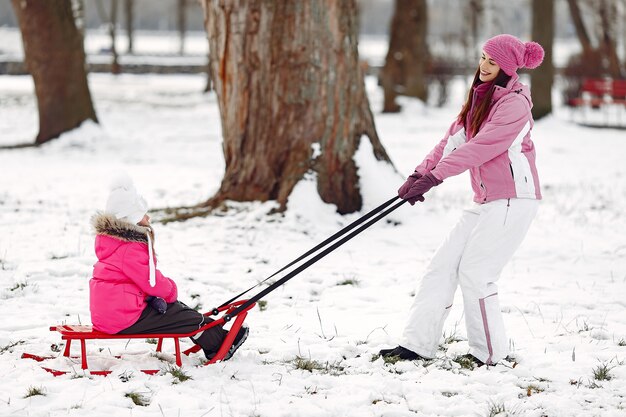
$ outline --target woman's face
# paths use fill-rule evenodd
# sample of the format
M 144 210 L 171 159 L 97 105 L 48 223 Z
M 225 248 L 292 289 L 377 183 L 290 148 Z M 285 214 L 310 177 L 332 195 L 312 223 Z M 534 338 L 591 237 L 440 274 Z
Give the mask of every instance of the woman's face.
M 479 79 L 483 82 L 489 82 L 495 79 L 499 73 L 500 68 L 496 62 L 491 58 L 492 57 L 483 50 L 479 65 L 480 70 Z
M 141 221 L 137 224 L 139 225 L 147 227 L 150 226 L 150 217 L 146 214 L 145 214 Z

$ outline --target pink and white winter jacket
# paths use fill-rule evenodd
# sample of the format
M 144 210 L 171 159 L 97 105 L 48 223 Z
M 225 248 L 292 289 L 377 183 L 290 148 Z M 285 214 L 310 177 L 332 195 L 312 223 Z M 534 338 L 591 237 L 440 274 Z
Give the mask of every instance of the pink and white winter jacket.
M 528 87 L 520 83 L 516 73 L 505 87 L 496 86 L 488 115 L 478 131 L 473 137 L 467 137 L 463 124 L 456 120 L 451 126 L 443 138 L 432 150 L 415 170 L 423 175 L 429 172 L 440 180 L 457 175 L 469 169 L 475 202 L 484 203 L 499 199 L 512 198 L 522 198 L 541 199 L 540 186 L 535 161 L 535 147 L 529 136 L 534 123 L 531 113 L 532 103 Z
M 155 272 L 156 284 L 153 288 L 149 281 L 150 272 L 147 228 L 122 221 L 108 214 L 97 214 L 92 219 L 92 224 L 96 232 L 95 249 L 98 260 L 94 266 L 93 275 L 90 281 L 90 301 L 91 319 L 94 329 L 113 335 L 137 322 L 146 305 L 145 298 L 149 295 L 161 297 L 169 304 L 177 300 L 177 287 L 173 280 L 164 276 L 157 268 Z M 156 263 L 156 257 L 151 261 Z

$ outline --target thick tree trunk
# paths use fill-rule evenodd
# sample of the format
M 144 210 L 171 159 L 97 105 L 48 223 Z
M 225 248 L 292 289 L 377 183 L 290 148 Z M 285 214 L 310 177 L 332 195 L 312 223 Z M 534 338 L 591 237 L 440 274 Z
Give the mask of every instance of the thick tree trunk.
M 357 170 L 353 157 L 363 134 L 369 135 L 378 160 L 390 160 L 377 136 L 364 87 L 364 79 L 358 63 L 356 0 L 287 0 L 278 2 L 259 0 L 203 0 L 211 53 L 210 70 L 220 108 L 226 169 L 220 190 L 209 203 L 214 204 L 225 199 L 241 201 L 262 200 L 277 200 L 283 210 L 294 186 L 309 170 L 317 173 L 318 191 L 323 201 L 335 204 L 340 213 L 354 212 L 362 207 Z
M 390 42 L 385 64 L 381 73 L 381 79 L 385 97 L 383 112 L 397 112 L 401 108 L 394 102 L 397 95 L 416 97 L 426 101 L 428 94 L 427 85 L 425 77 L 429 62 L 429 55 L 427 43 L 427 0 L 396 0 L 395 12 L 392 20 Z
M 554 77 L 554 67 L 552 58 L 552 54 L 554 34 L 554 0 L 532 0 L 532 39 L 543 46 L 545 53 L 544 61 L 539 67 L 531 72 L 531 93 L 534 105 L 532 111 L 534 119 L 537 120 L 551 113 L 552 111 L 552 100 L 551 96 Z
M 26 66 L 33 77 L 38 104 L 39 118 L 39 131 L 35 143 L 40 144 L 57 137 L 64 132 L 75 128 L 88 118 L 97 122 L 88 86 L 85 68 L 85 57 L 82 38 L 75 24 L 70 0 L 46 1 L 13 0 L 12 4 L 18 19 L 23 40 Z

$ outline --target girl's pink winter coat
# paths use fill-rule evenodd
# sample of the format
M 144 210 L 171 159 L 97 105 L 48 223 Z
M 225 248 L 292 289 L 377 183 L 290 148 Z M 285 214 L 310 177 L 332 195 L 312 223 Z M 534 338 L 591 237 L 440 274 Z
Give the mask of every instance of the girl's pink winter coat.
M 113 216 L 105 214 L 97 214 L 92 219 L 92 224 L 96 232 L 95 249 L 98 260 L 94 266 L 93 276 L 90 282 L 90 307 L 92 324 L 95 329 L 112 335 L 136 323 L 147 304 L 144 299 L 149 295 L 161 297 L 169 304 L 177 300 L 177 287 L 173 280 L 162 275 L 160 271 L 156 269 L 156 284 L 153 288 L 149 282 L 149 257 L 147 233 L 151 229 L 119 220 Z M 151 260 L 156 263 L 156 259 Z
M 531 113 L 532 103 L 528 87 L 518 82 L 518 78 L 515 74 L 505 87 L 496 86 L 492 99 L 492 104 L 487 117 L 475 136 L 468 138 L 462 123 L 455 121 L 442 139 L 415 170 L 423 175 L 430 172 L 438 179 L 442 180 L 459 174 L 469 169 L 475 202 L 482 204 L 493 200 L 509 198 L 522 198 L 541 199 L 540 186 L 535 161 L 535 147 L 529 136 L 534 124 Z

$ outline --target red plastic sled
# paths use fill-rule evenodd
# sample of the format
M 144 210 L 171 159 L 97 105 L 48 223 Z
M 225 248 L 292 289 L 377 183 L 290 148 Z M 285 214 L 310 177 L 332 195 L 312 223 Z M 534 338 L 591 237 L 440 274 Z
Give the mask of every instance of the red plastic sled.
M 215 326 L 224 325 L 226 321 L 223 316 L 193 332 L 182 334 L 108 334 L 93 330 L 92 326 L 86 325 L 66 325 L 52 326 L 49 330 L 59 332 L 66 344 L 63 356 L 81 359 L 81 366 L 82 370 L 88 370 L 86 340 L 99 339 L 158 339 L 156 351 L 161 353 L 163 339 L 170 338 L 174 340 L 175 349 L 176 365 L 180 367 L 182 363 L 179 339 L 193 336 L 200 332 Z M 236 336 L 244 321 L 248 311 L 256 304 L 251 304 L 237 315 L 219 350 L 212 359 L 203 364 L 208 365 L 222 360 L 232 345 Z M 240 300 L 203 314 L 209 316 L 226 311 L 225 315 L 231 313 L 239 306 L 243 304 L 248 300 Z M 80 356 L 70 356 L 71 345 L 73 340 L 80 340 L 81 350 Z M 23 353 L 22 358 L 35 360 L 39 362 L 54 358 L 49 356 L 41 356 Z M 187 355 L 197 352 L 202 349 L 197 344 L 181 353 Z M 65 374 L 69 371 L 61 371 L 43 367 L 47 371 L 56 376 Z M 108 375 L 112 371 L 102 370 L 88 371 L 93 375 Z M 140 370 L 147 374 L 156 374 L 160 370 Z

